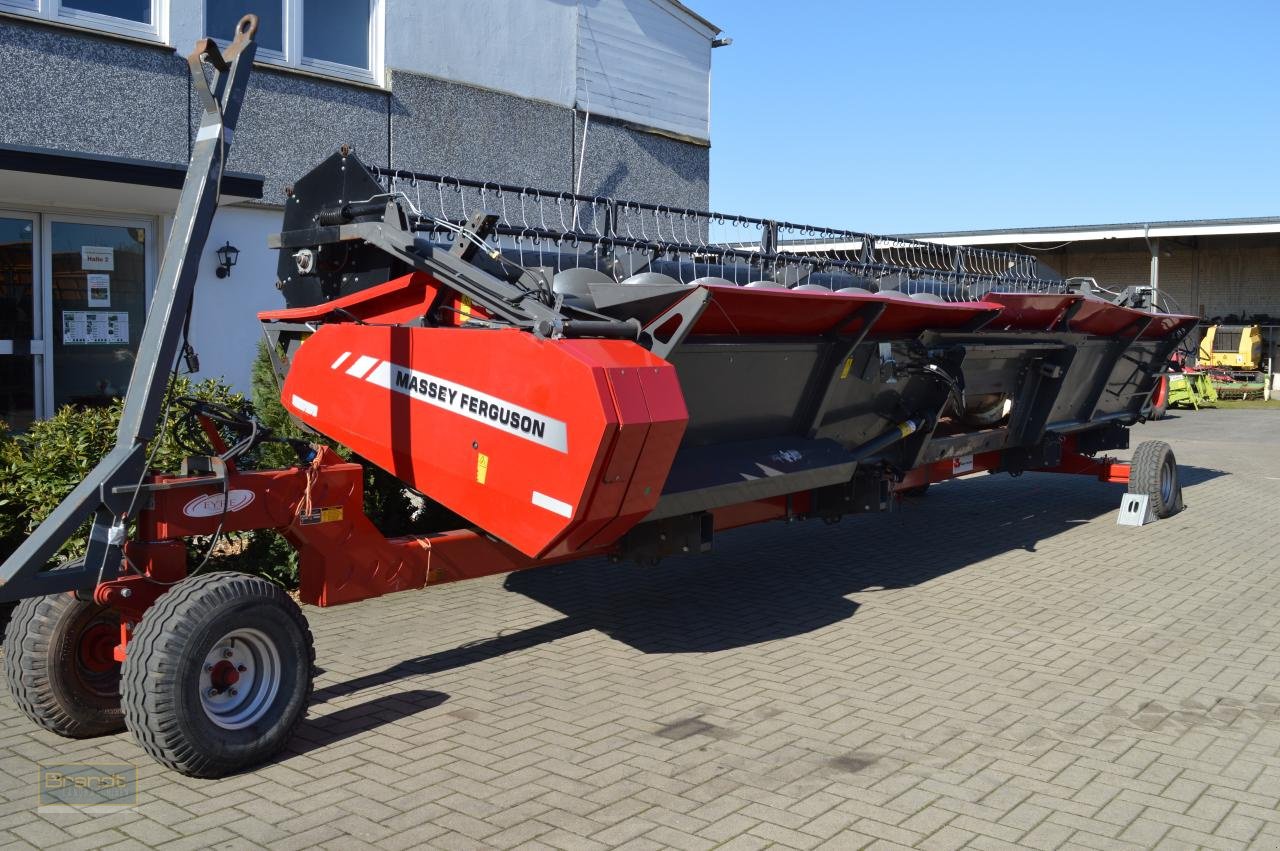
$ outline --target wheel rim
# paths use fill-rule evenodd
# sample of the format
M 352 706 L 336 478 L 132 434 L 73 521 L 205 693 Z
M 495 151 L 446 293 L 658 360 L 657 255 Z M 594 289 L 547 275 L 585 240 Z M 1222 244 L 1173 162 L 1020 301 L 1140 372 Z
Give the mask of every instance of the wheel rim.
M 1176 471 L 1173 464 L 1172 459 L 1166 458 L 1162 464 L 1160 475 L 1160 491 L 1162 503 L 1167 506 L 1172 505 L 1176 478 Z
M 119 641 L 119 623 L 112 617 L 98 613 L 82 626 L 75 638 L 75 675 L 81 686 L 89 693 L 105 698 L 113 698 L 119 695 L 120 664 L 114 657 L 114 649 Z
M 218 726 L 228 730 L 242 729 L 261 719 L 271 707 L 280 689 L 282 666 L 279 652 L 273 640 L 260 630 L 244 628 L 231 631 L 215 642 L 203 662 L 199 682 L 201 704 L 208 718 Z

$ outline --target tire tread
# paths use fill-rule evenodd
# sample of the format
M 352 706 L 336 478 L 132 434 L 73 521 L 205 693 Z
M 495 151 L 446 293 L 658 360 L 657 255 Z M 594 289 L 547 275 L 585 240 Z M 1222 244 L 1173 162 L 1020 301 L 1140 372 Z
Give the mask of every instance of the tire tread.
M 29 718 L 41 727 L 65 738 L 89 738 L 119 732 L 124 729 L 123 718 L 104 716 L 95 722 L 87 721 L 66 711 L 57 696 L 47 669 L 53 637 L 60 617 L 65 610 L 80 603 L 72 594 L 54 594 L 21 600 L 13 610 L 5 635 L 5 667 L 10 693 L 16 705 Z
M 1177 477 L 1177 467 L 1171 446 L 1163 441 L 1154 440 L 1141 443 L 1134 453 L 1130 465 L 1130 474 L 1128 486 L 1128 493 L 1149 495 L 1154 516 L 1163 519 L 1175 514 L 1182 508 L 1181 487 Z M 1161 473 L 1166 456 L 1173 462 L 1174 484 L 1172 499 L 1168 505 L 1164 502 L 1161 492 Z
M 201 618 L 225 602 L 252 597 L 270 600 L 296 621 L 308 652 L 304 709 L 295 716 L 281 742 L 287 742 L 302 719 L 313 688 L 312 677 L 315 656 L 312 633 L 299 607 L 280 587 L 264 579 L 237 572 L 215 572 L 185 579 L 159 598 L 135 629 L 123 667 L 122 702 L 126 724 L 145 751 L 162 764 L 187 776 L 219 777 L 236 768 L 197 750 L 179 729 L 171 683 L 173 654 L 182 647 Z

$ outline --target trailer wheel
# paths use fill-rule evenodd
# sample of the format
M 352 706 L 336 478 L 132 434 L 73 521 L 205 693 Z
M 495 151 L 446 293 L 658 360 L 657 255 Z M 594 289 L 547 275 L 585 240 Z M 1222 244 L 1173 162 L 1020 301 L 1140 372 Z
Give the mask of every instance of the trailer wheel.
M 120 691 L 121 667 L 112 654 L 120 636 L 120 620 L 114 612 L 93 602 L 80 600 L 68 592 L 22 600 L 15 608 L 5 634 L 6 675 L 15 704 L 30 718 L 41 727 L 67 738 L 87 738 L 114 733 L 124 730 Z
M 1146 441 L 1139 445 L 1131 460 L 1128 487 L 1128 493 L 1147 494 L 1153 515 L 1158 518 L 1166 518 L 1180 511 L 1183 507 L 1181 487 L 1178 475 L 1175 456 L 1170 446 L 1162 441 Z
M 1158 420 L 1164 417 L 1168 409 L 1169 391 L 1170 386 L 1168 375 L 1162 375 L 1156 385 L 1144 411 L 1144 417 L 1149 420 Z
M 304 714 L 312 686 L 314 654 L 312 637 L 303 613 L 281 588 L 263 579 L 232 571 L 188 578 L 163 595 L 135 629 L 123 668 L 123 701 L 125 722 L 145 750 L 160 763 L 191 777 L 221 777 L 265 761 L 283 749 Z

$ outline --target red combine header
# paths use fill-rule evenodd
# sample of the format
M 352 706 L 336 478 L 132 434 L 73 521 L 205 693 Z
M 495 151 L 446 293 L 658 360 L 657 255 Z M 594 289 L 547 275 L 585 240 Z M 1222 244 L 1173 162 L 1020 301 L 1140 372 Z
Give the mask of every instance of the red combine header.
M 1128 427 L 1144 419 L 1153 390 L 1196 319 L 1162 311 L 1151 290 L 1136 289 L 1110 300 L 1061 280 L 1026 256 L 460 179 L 370 169 L 344 147 L 299 180 L 290 193 L 276 247 L 285 308 L 261 315 L 286 407 L 300 424 L 381 467 L 462 526 L 407 538 L 386 539 L 362 512 L 363 469 L 322 444 L 299 446 L 296 467 L 242 470 L 247 452 L 273 436 L 253 418 L 200 408 L 212 446 L 174 475 L 148 470 L 146 447 L 161 423 L 165 381 L 178 352 L 221 170 L 252 57 L 252 18 L 225 55 L 208 41 L 190 58 L 199 83 L 201 60 L 214 66 L 191 164 L 128 394 L 117 447 L 0 569 L 0 599 L 22 599 L 6 637 L 7 671 L 16 701 L 37 724 L 76 738 L 130 728 L 155 759 L 186 774 L 217 777 L 267 759 L 283 747 L 306 708 L 312 677 L 312 639 L 301 611 L 279 587 L 242 573 L 190 571 L 185 539 L 251 529 L 278 529 L 299 552 L 302 601 L 322 607 L 450 581 L 598 555 L 646 560 L 710 550 L 717 532 L 747 524 L 891 510 L 900 495 L 967 472 L 1088 474 L 1146 496 L 1156 517 L 1181 507 L 1176 465 L 1165 444 L 1143 444 L 1130 467 L 1102 454 L 1129 446 Z M 47 563 L 87 516 L 94 521 L 85 559 L 49 570 Z M 758 239 L 723 241 L 715 233 L 736 227 Z

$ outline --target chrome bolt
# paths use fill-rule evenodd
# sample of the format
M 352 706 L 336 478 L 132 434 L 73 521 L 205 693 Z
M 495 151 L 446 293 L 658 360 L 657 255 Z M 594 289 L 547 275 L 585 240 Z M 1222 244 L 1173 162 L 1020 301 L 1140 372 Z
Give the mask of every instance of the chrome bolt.
M 233 655 L 233 651 L 230 647 L 223 650 L 223 654 L 224 658 L 231 658 Z
M 219 694 L 219 690 L 215 688 L 211 688 L 207 690 L 207 696 L 211 697 L 215 697 Z
M 237 671 L 242 673 L 246 671 L 247 669 L 245 665 L 241 664 L 237 666 Z
M 230 696 L 235 696 L 238 694 L 238 690 L 232 687 L 229 691 Z
M 213 669 L 213 666 L 209 664 L 206 664 L 204 668 L 205 672 L 209 672 L 211 673 Z

